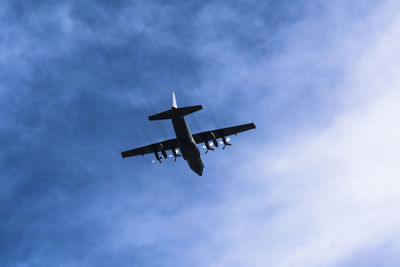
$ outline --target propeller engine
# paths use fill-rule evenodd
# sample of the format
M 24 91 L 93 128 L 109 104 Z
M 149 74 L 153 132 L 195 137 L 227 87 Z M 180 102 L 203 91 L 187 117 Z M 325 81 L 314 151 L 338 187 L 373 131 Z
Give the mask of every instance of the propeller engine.
M 210 150 L 214 151 L 215 149 L 210 146 L 213 146 L 213 143 L 209 144 L 208 141 L 205 141 L 204 144 L 206 145 L 202 145 L 204 146 L 202 147 L 207 149 L 205 153 L 206 155 L 209 150 Z
M 216 138 L 213 132 L 211 131 L 209 132 L 212 139 L 213 143 L 215 146 L 216 147 L 218 147 L 218 143 Z
M 175 162 L 177 157 L 181 157 L 180 153 L 179 155 L 178 153 L 178 149 L 177 149 L 174 148 L 170 150 L 172 151 L 174 158 L 174 160 Z
M 228 143 L 230 140 L 229 136 L 228 138 L 225 138 L 225 136 L 222 136 L 222 142 L 219 143 L 224 145 L 223 148 L 224 150 L 226 146 L 230 146 L 233 144 Z
M 160 164 L 162 163 L 161 159 L 157 151 L 154 151 L 154 156 L 155 154 L 156 159 L 157 160 L 161 163 Z M 152 161 L 154 164 L 155 160 Z
M 159 146 L 160 145 L 161 152 L 163 157 L 166 159 L 168 158 L 167 154 L 162 144 L 160 142 Z

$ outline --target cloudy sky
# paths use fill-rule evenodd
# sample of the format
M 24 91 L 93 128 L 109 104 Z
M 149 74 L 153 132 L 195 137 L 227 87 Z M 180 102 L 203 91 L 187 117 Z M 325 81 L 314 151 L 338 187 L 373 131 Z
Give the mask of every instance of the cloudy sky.
M 0 265 L 5 266 L 279 266 L 399 266 L 400 262 L 400 6 L 398 1 L 347 0 L 193 1 L 51 1 L 5 0 L 0 4 Z M 169 121 L 149 122 L 146 116 L 171 108 L 171 91 L 175 91 L 179 106 L 202 104 L 204 110 L 186 117 L 192 133 L 254 121 L 258 129 L 232 137 L 233 146 L 203 155 L 205 169 L 202 178 L 193 173 L 182 159 L 152 165 L 153 155 L 121 160 L 120 151 L 175 137 Z

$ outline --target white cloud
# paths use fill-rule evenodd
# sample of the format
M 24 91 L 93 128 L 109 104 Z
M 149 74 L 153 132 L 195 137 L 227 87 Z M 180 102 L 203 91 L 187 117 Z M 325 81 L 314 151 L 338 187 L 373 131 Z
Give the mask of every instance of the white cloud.
M 212 254 L 203 250 L 215 250 L 219 253 L 208 259 L 208 264 L 214 266 L 322 266 L 335 265 L 362 250 L 372 250 L 387 242 L 392 242 L 398 250 L 399 245 L 395 237 L 400 235 L 400 163 L 400 53 L 400 28 L 399 5 L 394 2 L 388 2 L 376 9 L 376 14 L 364 21 L 362 25 L 349 21 L 349 28 L 339 28 L 334 37 L 341 40 L 330 44 L 334 54 L 325 56 L 326 63 L 322 62 L 320 68 L 333 64 L 345 71 L 339 84 L 329 85 L 330 77 L 323 77 L 317 82 L 325 86 L 327 91 L 332 90 L 338 92 L 337 106 L 344 109 L 337 112 L 334 121 L 322 128 L 311 127 L 304 129 L 277 144 L 258 148 L 258 152 L 250 156 L 251 166 L 247 160 L 226 203 L 215 209 L 215 214 L 220 214 L 220 222 L 208 247 L 197 250 L 198 255 Z M 302 54 L 305 65 L 311 65 L 322 58 Z M 260 160 L 260 151 L 267 156 L 267 160 Z M 309 73 L 298 68 L 298 76 Z M 291 51 L 296 52 L 295 43 Z M 345 16 L 339 19 L 351 20 Z M 298 86 L 304 85 L 303 79 Z
M 234 47 L 212 43 L 201 52 L 226 67 L 218 73 L 221 83 L 215 91 L 217 101 L 233 92 L 232 88 L 256 88 L 256 92 L 263 92 L 267 86 L 275 88 L 273 101 L 262 99 L 253 106 L 264 112 L 267 103 L 279 102 L 271 110 L 285 105 L 294 94 L 302 94 L 308 90 L 332 97 L 336 109 L 332 113 L 333 119 L 322 127 L 310 125 L 282 138 L 279 143 L 257 144 L 254 154 L 241 155 L 241 162 L 238 158 L 218 158 L 219 169 L 233 172 L 232 180 L 226 181 L 226 191 L 221 193 L 222 202 L 217 207 L 206 204 L 171 214 L 145 214 L 141 217 L 131 213 L 116 223 L 110 223 L 115 230 L 107 244 L 117 250 L 127 247 L 159 245 L 179 259 L 200 266 L 324 266 L 335 265 L 353 256 L 355 251 L 368 250 L 372 251 L 385 242 L 392 242 L 394 252 L 399 250 L 400 244 L 396 240 L 400 233 L 397 227 L 400 223 L 400 168 L 398 163 L 400 152 L 400 107 L 399 38 L 400 20 L 395 14 L 399 9 L 398 4 L 390 2 L 375 11 L 375 16 L 353 21 L 346 15 L 337 10 L 320 24 L 317 19 L 309 18 L 294 25 L 282 33 L 288 45 L 275 57 L 249 58 Z M 212 70 L 205 74 L 204 86 L 212 88 L 216 82 Z M 127 201 L 118 202 L 117 208 L 125 207 Z M 208 168 L 212 169 L 212 160 L 207 160 Z M 228 165 L 236 161 L 235 169 Z M 236 152 L 232 150 L 230 155 L 234 157 Z

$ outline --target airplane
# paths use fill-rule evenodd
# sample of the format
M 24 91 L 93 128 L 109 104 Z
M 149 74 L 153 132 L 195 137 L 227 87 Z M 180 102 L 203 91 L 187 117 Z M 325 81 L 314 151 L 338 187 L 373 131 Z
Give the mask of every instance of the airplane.
M 121 152 L 122 158 L 154 153 L 156 159 L 161 163 L 161 158 L 167 159 L 168 157 L 166 151 L 171 150 L 176 162 L 176 158 L 182 156 L 192 170 L 200 176 L 203 174 L 204 164 L 197 144 L 205 142 L 203 147 L 207 149 L 206 153 L 210 150 L 214 150 L 213 145 L 218 148 L 218 143 L 217 139 L 221 138 L 222 142 L 219 143 L 224 145 L 223 149 L 227 146 L 232 146 L 229 142 L 230 138 L 225 138 L 228 136 L 256 128 L 255 124 L 253 123 L 244 124 L 236 126 L 197 133 L 192 135 L 190 130 L 183 116 L 193 113 L 202 109 L 201 105 L 182 107 L 178 108 L 174 92 L 172 92 L 173 104 L 171 109 L 148 117 L 150 121 L 159 120 L 166 120 L 171 119 L 176 136 L 176 138 L 163 141 L 137 148 Z M 178 154 L 178 148 L 182 155 Z M 161 156 L 160 158 L 159 152 L 161 152 Z

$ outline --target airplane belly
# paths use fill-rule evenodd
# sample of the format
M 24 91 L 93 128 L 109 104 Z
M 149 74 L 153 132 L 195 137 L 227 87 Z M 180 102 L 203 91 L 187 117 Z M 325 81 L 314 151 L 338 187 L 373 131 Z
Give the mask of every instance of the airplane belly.
M 180 150 L 182 155 L 185 160 L 189 160 L 188 159 L 193 157 L 197 155 L 196 150 L 194 147 L 195 144 L 194 144 L 190 142 L 180 143 Z
M 200 155 L 200 153 L 196 143 L 185 121 L 182 116 L 182 118 L 173 119 L 172 121 L 175 133 L 180 145 L 180 150 L 183 157 L 187 162 L 190 168 L 199 175 L 201 176 L 203 171 L 204 165 Z
M 193 142 L 194 143 L 189 143 L 184 145 L 181 147 L 181 151 L 182 155 L 187 162 L 190 168 L 199 175 L 201 176 L 204 168 L 204 164 L 202 159 L 198 148 L 196 144 Z

